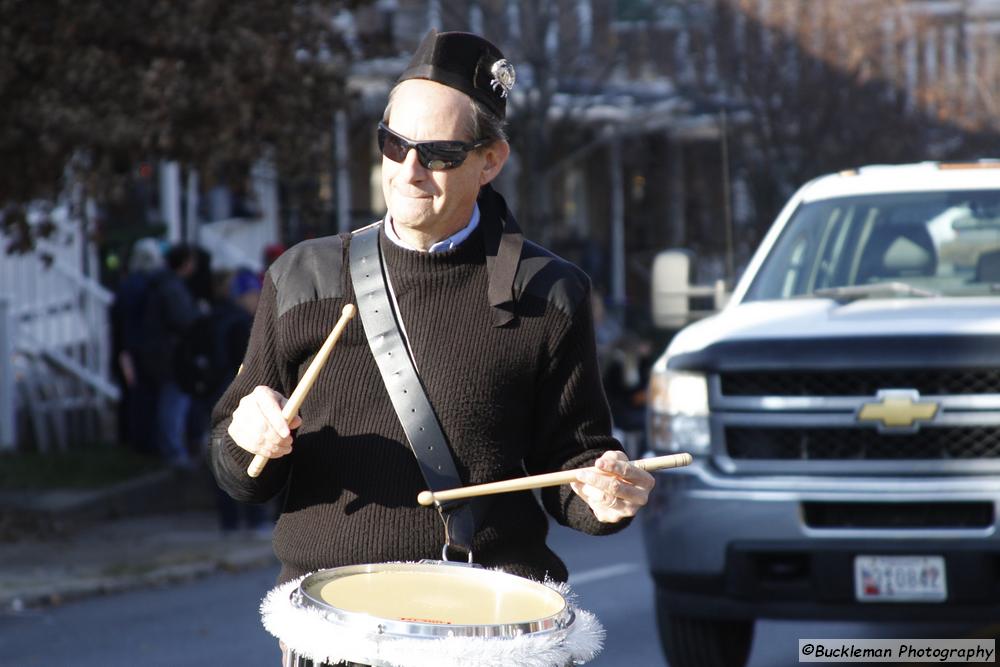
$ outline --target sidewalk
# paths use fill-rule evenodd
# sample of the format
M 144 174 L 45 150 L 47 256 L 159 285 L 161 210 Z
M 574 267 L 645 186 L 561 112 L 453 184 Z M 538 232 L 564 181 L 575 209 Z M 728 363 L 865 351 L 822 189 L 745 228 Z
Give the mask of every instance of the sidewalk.
M 55 604 L 83 597 L 181 581 L 223 570 L 235 570 L 276 563 L 269 535 L 240 532 L 225 535 L 220 531 L 208 488 L 200 473 L 188 473 L 187 478 L 166 472 L 104 490 L 83 492 L 0 493 L 0 518 L 7 518 L 0 533 L 0 612 Z M 164 501 L 164 488 L 172 491 Z

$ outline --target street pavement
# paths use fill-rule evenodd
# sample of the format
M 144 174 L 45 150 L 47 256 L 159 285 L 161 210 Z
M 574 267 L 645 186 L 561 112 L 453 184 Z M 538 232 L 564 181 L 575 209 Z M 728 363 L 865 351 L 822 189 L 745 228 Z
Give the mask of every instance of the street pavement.
M 97 506 L 122 508 L 111 494 L 96 506 L 93 494 L 85 494 L 89 518 L 76 520 L 69 493 L 57 497 L 40 494 L 19 501 L 22 512 L 45 507 L 51 520 L 47 529 L 15 536 L 8 530 L 0 540 L 0 665 L 60 664 L 107 665 L 144 663 L 152 665 L 275 664 L 277 653 L 272 638 L 261 628 L 257 608 L 261 596 L 273 585 L 277 566 L 267 534 L 221 534 L 210 502 L 174 511 L 98 519 Z M 550 543 L 566 561 L 571 571 L 570 582 L 581 606 L 595 613 L 609 631 L 605 648 L 593 667 L 663 666 L 652 605 L 652 585 L 647 572 L 640 532 L 635 524 L 616 536 L 593 538 L 553 524 Z M 996 636 L 979 628 L 947 625 L 943 623 L 920 626 L 760 621 L 749 667 L 791 667 L 797 663 L 796 637 L 946 637 Z M 0 510 L 9 509 L 10 496 L 0 493 Z M 150 485 L 150 491 L 161 495 L 164 489 Z M 182 490 L 175 488 L 174 503 Z M 133 508 L 142 505 L 133 497 Z
M 9 517 L 0 536 L 0 612 L 52 605 L 85 597 L 188 580 L 219 571 L 232 571 L 276 563 L 268 531 L 223 533 L 219 528 L 203 473 L 192 473 L 189 479 L 174 475 L 149 478 L 144 492 L 141 484 L 131 483 L 101 491 L 0 494 L 0 513 Z M 123 503 L 137 511 L 143 508 L 151 511 L 129 514 Z M 175 500 L 164 504 L 163 495 Z M 157 497 L 143 498 L 143 493 Z M 173 511 L 164 511 L 173 504 Z
M 212 511 L 190 511 L 181 514 L 138 517 L 98 522 L 67 535 L 48 539 L 30 539 L 0 545 L 0 610 L 18 611 L 25 608 L 56 604 L 77 598 L 187 580 L 221 570 L 238 570 L 270 563 L 274 558 L 269 535 L 253 533 L 222 534 Z
M 203 629 L 211 626 L 199 613 L 237 600 L 245 618 L 240 634 L 262 640 L 235 660 L 240 664 L 271 664 L 274 652 L 270 638 L 259 625 L 256 608 L 259 597 L 273 582 L 277 566 L 268 534 L 243 532 L 225 536 L 218 528 L 210 494 L 204 507 L 120 517 L 101 515 L 101 507 L 124 511 L 113 491 L 100 501 L 93 493 L 79 494 L 75 503 L 70 493 L 21 495 L 17 502 L 19 510 L 47 517 L 38 530 L 0 537 L 0 623 L 33 637 L 33 625 L 44 620 L 40 632 L 54 622 L 65 628 L 72 624 L 77 639 L 68 646 L 34 640 L 23 646 L 8 636 L 6 649 L 21 657 L 51 655 L 63 657 L 29 664 L 56 664 L 72 654 L 83 664 L 123 664 L 116 650 L 143 652 L 155 648 L 177 664 L 194 664 L 177 652 L 219 658 L 222 665 L 233 655 L 219 653 L 218 638 Z M 608 628 L 609 636 L 606 658 L 596 664 L 620 665 L 626 656 L 631 664 L 663 664 L 655 638 L 655 623 L 649 611 L 648 589 L 637 528 L 633 526 L 619 539 L 590 537 L 553 525 L 553 543 L 575 571 L 570 583 Z M 188 609 L 170 624 L 158 614 L 152 628 L 143 625 L 150 615 L 139 608 L 171 609 Z M 247 581 L 245 595 L 219 594 L 220 586 L 229 591 L 235 581 Z M 634 582 L 639 587 L 622 598 L 621 577 Z M 133 637 L 128 642 L 103 628 L 106 623 Z M 0 492 L 0 513 L 6 501 L 9 514 L 12 497 Z M 149 493 L 163 495 L 162 480 L 150 486 Z M 86 518 L 76 522 L 74 510 L 87 506 Z M 142 505 L 132 487 L 130 496 L 135 507 Z M 180 496 L 180 488 L 167 495 Z

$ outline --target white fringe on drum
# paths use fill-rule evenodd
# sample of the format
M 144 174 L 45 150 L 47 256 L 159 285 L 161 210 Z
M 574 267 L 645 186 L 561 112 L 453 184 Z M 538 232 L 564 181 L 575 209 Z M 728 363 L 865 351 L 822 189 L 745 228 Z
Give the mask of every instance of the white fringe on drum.
M 404 638 L 373 634 L 363 634 L 327 621 L 320 610 L 295 606 L 289 598 L 301 582 L 301 578 L 273 588 L 263 600 L 260 609 L 264 628 L 300 655 L 318 662 L 353 661 L 380 667 L 552 667 L 589 662 L 601 651 L 606 631 L 593 613 L 576 607 L 568 584 L 549 581 L 544 583 L 564 597 L 575 613 L 575 621 L 566 629 L 506 638 L 491 639 L 468 637 L 437 639 Z

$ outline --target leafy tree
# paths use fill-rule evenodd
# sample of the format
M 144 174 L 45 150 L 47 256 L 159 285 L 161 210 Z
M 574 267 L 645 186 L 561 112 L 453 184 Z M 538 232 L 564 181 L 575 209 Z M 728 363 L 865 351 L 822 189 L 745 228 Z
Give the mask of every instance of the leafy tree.
M 110 0 L 0 0 L 0 202 L 4 227 L 21 229 L 22 246 L 31 245 L 23 204 L 35 199 L 54 199 L 70 181 L 83 186 L 87 194 L 103 204 L 121 197 L 129 170 L 140 160 L 170 159 L 198 169 L 204 175 L 226 174 L 264 155 L 270 155 L 283 177 L 293 178 L 313 171 L 328 154 L 327 132 L 332 108 L 342 103 L 346 49 L 332 22 L 337 12 L 360 4 L 361 0 L 256 0 L 247 3 L 222 0 L 145 0 L 127 3 Z
M 744 171 L 760 218 L 759 234 L 794 188 L 815 175 L 872 163 L 975 157 L 983 149 L 984 141 L 973 136 L 988 132 L 987 123 L 976 121 L 991 116 L 982 95 L 972 98 L 964 94 L 970 83 L 948 79 L 945 71 L 908 76 L 911 67 L 926 67 L 926 51 L 945 48 L 936 41 L 941 27 L 932 16 L 919 13 L 922 4 L 901 0 L 791 0 L 776 2 L 753 0 L 719 0 L 711 4 L 678 0 L 692 29 L 692 57 L 697 63 L 705 93 L 721 92 L 744 108 L 736 121 L 734 152 Z M 985 50 L 979 60 L 979 70 L 987 70 L 992 54 Z M 967 53 L 952 54 L 966 72 Z

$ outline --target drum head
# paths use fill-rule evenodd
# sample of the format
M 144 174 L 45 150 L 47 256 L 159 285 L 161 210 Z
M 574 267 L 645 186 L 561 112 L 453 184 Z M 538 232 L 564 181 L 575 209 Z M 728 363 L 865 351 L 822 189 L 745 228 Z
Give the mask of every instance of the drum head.
M 344 567 L 316 572 L 303 579 L 298 590 L 298 604 L 323 610 L 330 620 L 348 624 L 377 622 L 378 632 L 403 635 L 478 636 L 513 636 L 562 628 L 572 622 L 573 613 L 560 593 L 543 584 L 502 572 L 445 563 L 395 563 Z

